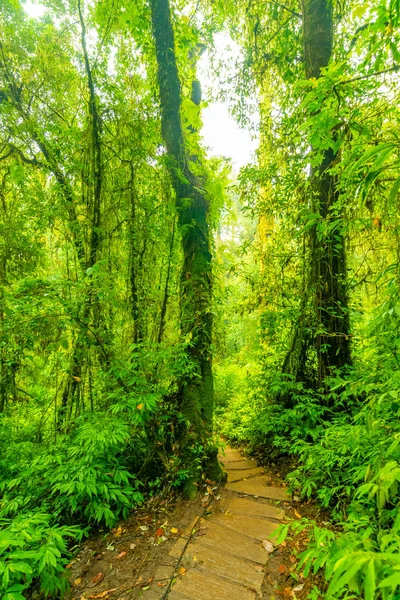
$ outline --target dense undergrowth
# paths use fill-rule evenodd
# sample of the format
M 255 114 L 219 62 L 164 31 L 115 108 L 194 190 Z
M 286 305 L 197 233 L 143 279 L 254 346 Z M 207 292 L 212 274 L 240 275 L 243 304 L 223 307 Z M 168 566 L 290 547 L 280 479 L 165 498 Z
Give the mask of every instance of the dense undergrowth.
M 236 364 L 220 365 L 218 371 L 219 414 L 221 431 L 233 442 L 246 443 L 251 451 L 263 455 L 267 461 L 286 458 L 292 466 L 287 478 L 291 490 L 302 495 L 303 499 L 313 498 L 331 513 L 333 527 L 326 528 L 306 519 L 297 522 L 289 533 L 293 535 L 306 527 L 311 542 L 300 559 L 299 567 L 306 574 L 324 568 L 327 587 L 322 592 L 315 589 L 310 598 L 322 597 L 329 599 L 356 598 L 392 600 L 399 597 L 400 580 L 400 378 L 398 365 L 400 316 L 397 284 L 392 280 L 384 301 L 363 323 L 359 323 L 355 365 L 350 369 L 327 380 L 323 390 L 309 389 L 303 384 L 291 382 L 279 375 L 278 365 L 274 368 L 270 358 L 265 364 L 265 348 L 254 354 L 245 367 L 238 357 Z M 290 392 L 292 406 L 285 408 L 275 401 L 278 391 Z M 244 381 L 245 371 L 249 377 Z
M 104 408 L 69 419 L 68 430 L 54 428 L 52 422 L 43 421 L 43 412 L 19 406 L 0 417 L 0 595 L 3 600 L 20 600 L 33 595 L 58 598 L 62 596 L 69 584 L 64 570 L 78 543 L 95 530 L 112 528 L 119 519 L 125 519 L 132 510 L 150 496 L 163 490 L 167 493 L 181 486 L 188 474 L 175 443 L 174 428 L 185 427 L 185 421 L 175 408 L 175 399 L 167 395 L 168 386 L 159 382 L 153 386 L 140 379 L 137 362 L 140 351 L 133 349 L 130 369 L 117 371 L 126 381 L 125 390 L 114 383 L 104 401 Z M 168 351 L 169 370 L 174 363 L 177 369 L 182 368 L 184 361 L 178 349 L 174 359 Z M 201 470 L 201 452 L 193 446 L 193 460 Z M 153 359 L 158 355 L 159 367 L 165 356 L 152 350 Z M 108 372 L 108 377 L 113 381 L 113 374 Z

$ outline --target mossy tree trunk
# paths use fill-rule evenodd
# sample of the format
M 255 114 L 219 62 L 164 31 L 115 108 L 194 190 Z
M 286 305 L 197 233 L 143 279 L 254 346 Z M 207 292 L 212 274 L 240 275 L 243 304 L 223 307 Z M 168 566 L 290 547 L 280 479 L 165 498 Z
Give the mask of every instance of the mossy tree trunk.
M 212 430 L 214 399 L 211 346 L 212 342 L 212 257 L 210 247 L 210 234 L 208 220 L 209 204 L 200 179 L 194 175 L 191 165 L 191 160 L 197 162 L 197 157 L 189 157 L 186 151 L 181 118 L 181 89 L 176 61 L 174 37 L 168 0 L 151 0 L 152 25 L 158 68 L 158 78 L 161 108 L 162 134 L 167 153 L 167 163 L 176 197 L 176 205 L 183 252 L 183 263 L 180 288 L 181 300 L 181 331 L 187 342 L 187 351 L 193 371 L 190 375 L 186 375 L 181 382 L 181 411 L 190 424 L 189 430 L 182 435 L 181 442 L 189 457 L 191 449 L 196 443 L 204 444 L 209 441 Z M 209 476 L 215 479 L 220 477 L 221 473 L 215 450 L 208 457 L 206 468 Z M 193 472 L 185 492 L 190 495 L 193 490 L 193 481 L 199 477 Z
M 311 172 L 311 186 L 314 196 L 313 200 L 315 211 L 319 216 L 319 221 L 325 225 L 318 231 L 317 226 L 312 232 L 311 244 L 312 262 L 312 277 L 315 290 L 317 325 L 316 347 L 318 360 L 318 380 L 320 385 L 326 377 L 333 373 L 335 369 L 351 363 L 350 338 L 350 328 L 346 282 L 346 254 L 342 223 L 343 217 L 336 178 L 331 172 L 338 155 L 332 148 L 324 149 L 312 148 L 313 152 L 321 152 L 320 165 Z M 321 75 L 321 69 L 327 67 L 332 56 L 333 38 L 333 6 L 331 0 L 303 0 L 303 40 L 306 77 L 318 79 Z M 332 226 L 332 221 L 337 221 L 337 227 Z
M 312 197 L 310 204 L 312 213 L 317 216 L 315 226 L 311 229 L 310 244 L 310 271 L 305 284 L 307 294 L 314 296 L 314 310 L 311 310 L 307 302 L 302 303 L 300 320 L 295 332 L 292 346 L 284 362 L 282 372 L 290 375 L 297 381 L 307 379 L 305 368 L 307 350 L 304 345 L 310 344 L 310 339 L 304 336 L 305 321 L 309 322 L 307 329 L 314 330 L 314 343 L 317 359 L 316 383 L 320 386 L 327 376 L 334 374 L 335 370 L 351 363 L 350 328 L 346 282 L 346 250 L 342 224 L 343 212 L 340 201 L 336 178 L 331 171 L 338 158 L 337 152 L 331 148 L 321 149 L 311 145 L 313 155 L 319 153 L 320 157 L 319 165 L 312 168 L 310 186 Z M 317 79 L 321 77 L 321 69 L 327 67 L 332 56 L 333 40 L 333 9 L 331 0 L 302 0 L 303 39 L 305 71 L 307 79 Z M 313 116 L 318 117 L 318 110 Z

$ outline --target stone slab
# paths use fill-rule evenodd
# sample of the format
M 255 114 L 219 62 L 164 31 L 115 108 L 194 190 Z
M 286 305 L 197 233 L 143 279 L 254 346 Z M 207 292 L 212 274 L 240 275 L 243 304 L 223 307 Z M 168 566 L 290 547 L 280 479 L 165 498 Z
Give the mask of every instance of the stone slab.
M 219 524 L 251 538 L 255 538 L 261 542 L 265 540 L 279 527 L 279 523 L 258 517 L 254 517 L 238 515 L 222 515 L 220 516 L 213 516 L 210 520 L 210 524 L 215 522 Z
M 257 462 L 253 460 L 226 461 L 225 459 L 221 460 L 226 470 L 240 470 L 257 468 Z
M 192 569 L 188 574 L 180 579 L 173 587 L 173 591 L 195 600 L 255 600 L 259 597 L 257 591 L 235 583 L 213 573 L 206 569 Z M 174 596 L 170 595 L 171 600 Z
M 189 545 L 185 553 L 186 561 L 185 566 L 190 563 L 193 567 L 199 566 L 227 579 L 231 580 L 237 583 L 260 589 L 263 581 L 264 573 L 259 571 L 260 565 L 251 562 L 238 557 L 227 551 L 217 543 L 210 544 L 205 537 L 200 537 Z M 183 544 L 179 544 L 171 550 L 171 555 L 178 559 L 183 549 Z
M 290 501 L 291 497 L 286 488 L 266 485 L 268 480 L 265 476 L 260 476 L 258 477 L 251 478 L 245 481 L 241 481 L 227 484 L 226 488 L 234 492 L 271 499 L 273 500 Z
M 219 507 L 222 512 L 226 512 L 229 514 L 253 516 L 282 520 L 285 514 L 284 511 L 268 503 L 249 497 L 242 498 L 240 497 L 234 496 L 232 497 L 221 500 Z
M 227 448 L 226 448 L 224 452 L 221 451 L 218 455 L 218 459 L 222 462 L 227 462 L 242 461 L 245 459 L 244 458 L 240 451 L 235 449 Z
M 242 470 L 227 470 L 228 474 L 228 482 L 231 483 L 238 481 L 244 480 L 248 478 L 263 474 L 264 472 L 262 468 L 258 467 L 257 468 Z
M 216 521 L 207 521 L 207 525 L 194 538 L 194 543 L 199 539 L 205 539 L 209 544 L 216 545 L 225 553 L 230 553 L 238 557 L 261 564 L 266 564 L 268 558 L 267 554 L 259 541 L 241 533 L 236 532 L 232 528 L 227 527 Z M 177 543 L 171 552 L 174 552 L 178 548 Z M 184 539 L 181 542 L 186 543 Z
M 207 522 L 203 517 L 199 521 L 199 517 L 195 517 L 182 533 L 180 537 L 186 538 L 190 537 L 191 534 L 197 535 L 203 531 L 205 527 Z
M 180 593 L 176 591 L 172 588 L 168 596 L 168 600 L 196 600 L 195 598 L 189 597 Z

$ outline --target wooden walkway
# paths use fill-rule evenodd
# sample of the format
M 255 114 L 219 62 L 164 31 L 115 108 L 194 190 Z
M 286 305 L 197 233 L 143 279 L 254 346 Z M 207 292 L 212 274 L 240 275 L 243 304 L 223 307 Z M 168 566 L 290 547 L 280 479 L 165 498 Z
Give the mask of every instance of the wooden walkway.
M 261 598 L 261 590 L 271 547 L 270 536 L 282 521 L 284 514 L 279 507 L 279 502 L 290 500 L 285 488 L 270 486 L 262 468 L 257 467 L 256 461 L 244 459 L 239 450 L 228 449 L 220 459 L 228 473 L 228 482 L 210 508 L 211 514 L 207 518 L 195 520 L 180 537 L 171 551 L 167 561 L 157 569 L 151 589 L 143 593 L 143 598 L 149 600 L 248 600 L 256 600 Z M 167 595 L 166 583 L 172 578 L 175 580 Z

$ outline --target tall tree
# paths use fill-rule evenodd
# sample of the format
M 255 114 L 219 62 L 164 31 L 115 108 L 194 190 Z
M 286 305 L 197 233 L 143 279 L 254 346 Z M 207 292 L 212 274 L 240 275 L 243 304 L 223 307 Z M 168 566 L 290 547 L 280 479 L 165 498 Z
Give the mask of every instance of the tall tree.
M 345 241 L 342 229 L 342 212 L 336 178 L 331 171 L 338 158 L 338 152 L 331 146 L 327 148 L 317 147 L 314 142 L 311 153 L 320 155 L 319 164 L 311 170 L 312 212 L 317 215 L 317 221 L 312 230 L 311 247 L 312 272 L 311 277 L 315 293 L 316 327 L 316 346 L 318 362 L 318 379 L 319 383 L 336 368 L 343 367 L 351 362 L 350 343 L 350 328 L 346 282 L 346 260 Z M 322 70 L 327 67 L 332 56 L 333 38 L 333 9 L 331 0 L 303 0 L 303 9 L 302 13 L 305 72 L 308 79 L 320 79 Z
M 186 150 L 181 118 L 181 89 L 175 53 L 175 44 L 169 4 L 169 0 L 151 0 L 152 25 L 158 68 L 158 78 L 161 108 L 162 134 L 167 152 L 167 163 L 176 198 L 176 205 L 182 243 L 183 257 L 180 292 L 181 296 L 181 329 L 187 343 L 187 354 L 192 366 L 190 374 L 184 376 L 181 382 L 181 409 L 189 424 L 189 431 L 182 434 L 181 442 L 187 450 L 194 444 L 207 442 L 212 430 L 214 399 L 211 344 L 212 340 L 212 259 L 210 247 L 209 206 L 203 183 L 193 170 L 193 162 L 197 162 L 197 157 L 190 157 Z M 215 451 L 211 451 L 205 467 L 210 477 L 220 478 L 221 472 Z M 193 483 L 198 476 L 194 470 L 186 486 L 186 493 L 191 496 L 195 490 Z

